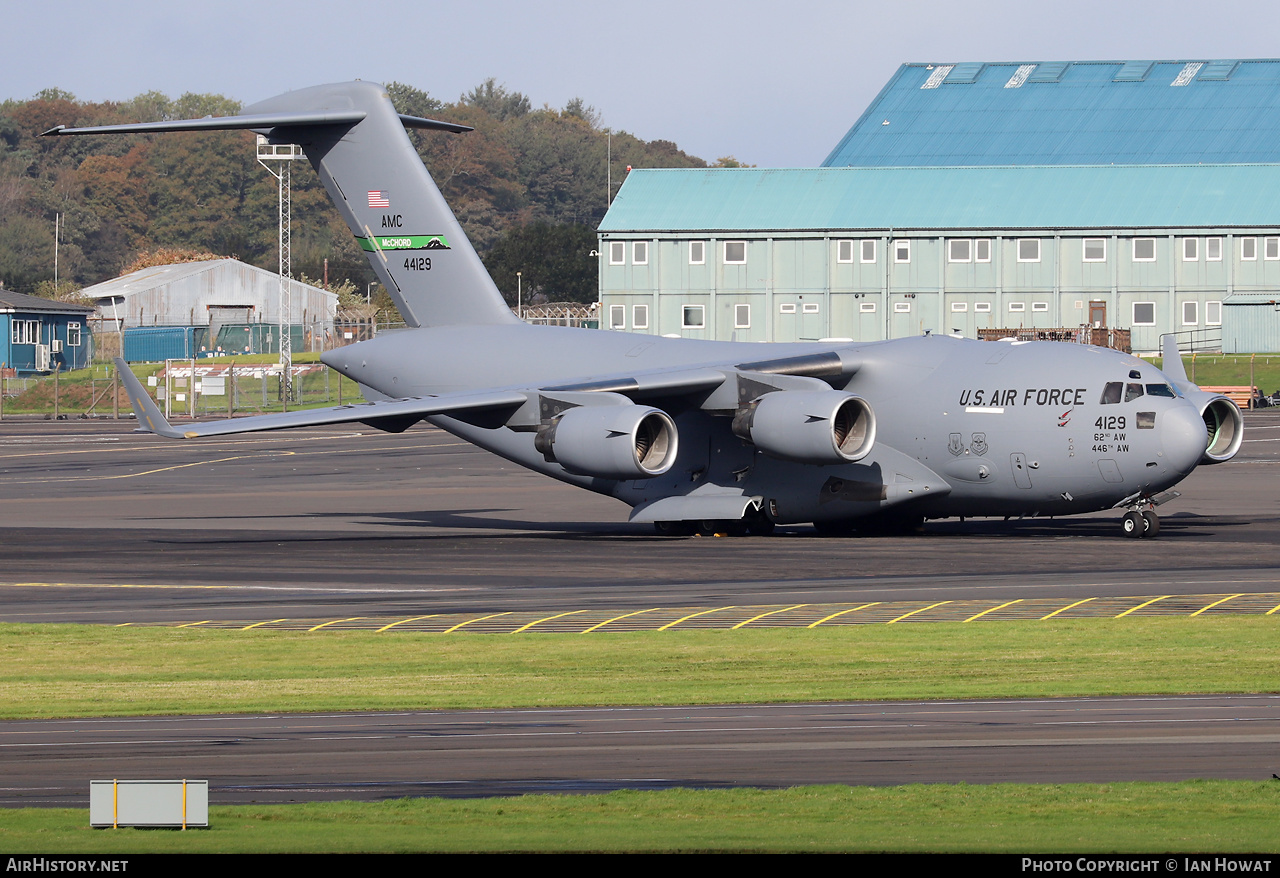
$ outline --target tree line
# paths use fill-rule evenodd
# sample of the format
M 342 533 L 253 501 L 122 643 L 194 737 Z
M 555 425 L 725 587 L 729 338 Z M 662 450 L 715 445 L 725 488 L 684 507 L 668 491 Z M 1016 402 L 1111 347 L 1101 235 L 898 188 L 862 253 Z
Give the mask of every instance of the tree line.
M 27 294 L 71 296 L 81 287 L 116 277 L 132 264 L 153 264 L 156 251 L 226 255 L 274 271 L 278 264 L 276 180 L 256 162 L 253 134 L 241 131 L 81 138 L 42 138 L 37 135 L 59 124 L 75 127 L 229 115 L 240 112 L 241 103 L 220 95 L 185 94 L 175 100 L 153 91 L 122 102 L 86 103 L 59 89 L 46 89 L 30 99 L 0 102 L 0 286 Z M 442 101 L 410 85 L 392 82 L 386 87 L 399 113 L 463 123 L 476 129 L 462 136 L 413 130 L 408 135 L 505 296 L 514 304 L 517 271 L 521 272 L 526 301 L 595 301 L 598 287 L 595 230 L 629 167 L 706 167 L 708 163 L 663 140 L 644 141 L 625 132 L 608 132 L 596 110 L 575 98 L 561 108 L 533 108 L 530 98 L 488 79 L 454 101 Z M 330 284 L 352 300 L 374 280 L 371 269 L 308 163 L 296 162 L 292 168 L 292 274 L 322 279 L 327 258 Z M 58 217 L 58 283 L 54 285 L 55 217 Z M 730 156 L 718 165 L 737 164 Z

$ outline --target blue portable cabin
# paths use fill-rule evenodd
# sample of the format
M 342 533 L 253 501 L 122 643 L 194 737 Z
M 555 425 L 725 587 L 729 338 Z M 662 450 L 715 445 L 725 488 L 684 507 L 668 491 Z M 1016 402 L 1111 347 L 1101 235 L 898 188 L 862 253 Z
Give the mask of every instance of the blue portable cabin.
M 91 363 L 93 349 L 91 333 L 88 326 L 88 316 L 95 310 L 91 307 L 45 299 L 0 289 L 0 369 L 12 370 L 11 375 L 25 377 L 59 370 L 65 371 L 87 367 Z

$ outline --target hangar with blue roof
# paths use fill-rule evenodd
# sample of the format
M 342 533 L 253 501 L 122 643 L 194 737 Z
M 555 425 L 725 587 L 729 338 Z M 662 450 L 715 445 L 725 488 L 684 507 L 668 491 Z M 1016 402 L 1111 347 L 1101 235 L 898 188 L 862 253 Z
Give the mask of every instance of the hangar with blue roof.
M 1233 296 L 1280 301 L 1280 88 L 1280 60 L 903 65 L 818 169 L 635 170 L 630 173 L 599 229 L 602 322 L 611 329 L 738 340 L 881 339 L 932 331 L 977 336 L 981 330 L 1115 327 L 1129 330 L 1134 351 L 1156 351 L 1160 333 L 1178 331 L 1203 341 L 1218 338 Z

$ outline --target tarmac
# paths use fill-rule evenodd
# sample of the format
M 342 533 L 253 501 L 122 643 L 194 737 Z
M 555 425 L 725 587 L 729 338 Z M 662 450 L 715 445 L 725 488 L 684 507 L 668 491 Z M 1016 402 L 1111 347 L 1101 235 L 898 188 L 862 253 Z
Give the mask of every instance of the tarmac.
M 1199 468 L 1160 511 L 1163 531 L 1157 540 L 1124 539 L 1117 511 L 1070 518 L 930 522 L 921 535 L 824 539 L 807 527 L 782 528 L 771 537 L 659 537 L 646 525 L 628 525 L 624 505 L 528 472 L 426 425 L 395 435 L 364 429 L 320 429 L 181 443 L 133 432 L 131 421 L 0 420 L 0 621 L 304 629 L 318 636 L 346 628 L 456 637 L 482 632 L 586 631 L 592 636 L 646 628 L 903 624 L 1081 616 L 1279 614 L 1280 413 L 1247 412 L 1243 451 L 1229 464 Z M 0 804 L 65 804 L 86 798 L 90 776 L 210 776 L 215 802 L 502 793 L 677 786 L 1162 779 L 1189 777 L 1270 777 L 1280 741 L 1280 698 L 1243 695 L 1157 699 L 1091 699 L 1050 702 L 730 706 L 689 708 L 121 719 L 0 723 Z

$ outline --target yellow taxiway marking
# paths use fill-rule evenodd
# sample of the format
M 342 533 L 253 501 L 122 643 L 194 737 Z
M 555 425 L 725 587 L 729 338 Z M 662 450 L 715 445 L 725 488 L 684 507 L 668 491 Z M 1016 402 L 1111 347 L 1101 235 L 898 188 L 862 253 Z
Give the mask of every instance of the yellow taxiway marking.
M 658 628 L 657 631 L 665 631 L 689 619 L 704 615 L 734 608 L 733 606 L 728 606 L 706 610 L 690 614 Z
M 350 617 L 350 618 L 334 620 L 317 625 L 309 629 L 307 633 L 313 632 L 329 626 L 345 622 L 354 621 L 365 617 Z
M 801 604 L 785 608 L 771 611 L 763 613 L 732 626 L 731 630 L 737 630 L 759 619 L 772 615 L 785 612 L 807 606 L 807 604 Z
M 1115 618 L 1121 618 L 1130 614 L 1139 609 L 1146 607 L 1159 601 L 1170 597 L 1169 594 L 1151 599 L 1119 614 Z
M 286 621 L 286 619 L 282 618 L 280 619 L 270 620 L 266 620 L 246 626 L 239 630 L 250 630 L 265 625 Z
M 576 610 L 558 614 L 532 621 L 510 632 L 512 634 L 520 633 L 529 629 L 542 622 L 586 612 L 586 610 Z
M 1073 603 L 1059 609 L 1045 616 L 1041 617 L 1040 621 L 1047 620 L 1065 611 L 1096 599 L 1091 597 Z
M 405 619 L 394 622 L 377 629 L 375 633 L 381 633 L 399 625 L 405 624 L 409 622 L 417 621 L 422 619 L 431 618 L 443 614 L 429 614 Z
M 203 621 L 182 624 L 177 626 L 179 628 L 185 628 L 194 627 L 206 624 L 212 620 L 201 620 Z
M 626 618 L 656 611 L 662 608 L 652 608 L 649 609 L 627 613 L 604 621 L 588 628 L 581 632 L 583 634 L 592 632 L 613 622 Z
M 952 603 L 949 599 L 948 601 L 941 601 L 925 607 L 912 611 L 887 622 L 886 624 L 893 624 L 909 617 L 915 615 L 945 604 Z
M 467 625 L 477 622 L 510 614 L 510 611 L 506 612 L 492 614 L 477 618 L 468 620 L 458 624 L 442 632 L 446 634 L 451 633 Z
M 825 617 L 807 626 L 809 628 L 815 628 L 825 622 L 843 615 L 874 606 L 880 603 L 879 601 L 867 603 L 850 609 L 843 610 Z
M 981 612 L 962 621 L 967 623 L 978 619 L 987 614 L 1011 605 L 1021 602 L 1021 598 L 1016 600 L 1013 600 Z
M 1273 608 L 1263 615 L 1271 615 L 1276 613 L 1280 609 L 1280 605 Z
M 1191 618 L 1197 616 L 1212 608 L 1235 598 L 1242 596 L 1242 594 L 1234 594 L 1220 599 L 1190 614 Z

